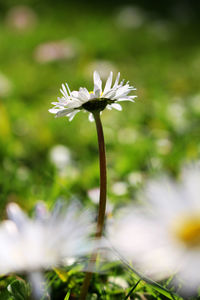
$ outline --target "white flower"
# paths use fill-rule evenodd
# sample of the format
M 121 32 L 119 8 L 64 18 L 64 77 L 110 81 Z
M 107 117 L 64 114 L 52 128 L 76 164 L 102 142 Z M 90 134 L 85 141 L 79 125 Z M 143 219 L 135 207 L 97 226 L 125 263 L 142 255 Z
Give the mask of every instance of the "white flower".
M 49 156 L 50 160 L 57 168 L 61 170 L 65 168 L 66 166 L 70 164 L 71 160 L 71 155 L 70 151 L 66 146 L 62 145 L 55 145 L 50 149 Z
M 112 186 L 112 191 L 115 195 L 120 196 L 125 195 L 128 191 L 128 186 L 126 182 L 120 181 L 119 182 L 115 182 Z
M 165 178 L 149 182 L 144 194 L 148 200 L 147 207 L 128 207 L 125 211 L 124 216 L 115 223 L 113 222 L 108 232 L 108 238 L 116 250 L 127 259 L 132 261 L 134 266 L 140 269 L 143 273 L 156 279 L 161 279 L 173 274 L 177 273 L 178 282 L 181 278 L 185 290 L 192 291 L 196 289 L 200 283 L 200 181 L 200 166 L 191 166 L 183 170 L 181 183 L 174 183 L 170 178 Z
M 123 277 L 119 276 L 109 276 L 108 278 L 108 282 L 116 285 L 124 289 L 127 289 L 129 286 L 127 282 Z
M 120 74 L 119 72 L 113 86 L 112 85 L 113 74 L 111 71 L 105 85 L 104 90 L 102 90 L 102 82 L 100 77 L 97 71 L 94 71 L 93 77 L 94 81 L 94 88 L 92 92 L 90 92 L 85 88 L 80 88 L 79 91 L 70 91 L 68 84 L 62 84 L 62 88 L 60 90 L 62 94 L 62 98 L 58 97 L 58 102 L 52 102 L 52 104 L 56 106 L 48 111 L 52 113 L 57 115 L 55 117 L 68 116 L 70 121 L 74 118 L 75 115 L 82 109 L 90 112 L 89 116 L 89 120 L 93 122 L 93 112 L 98 111 L 103 111 L 106 107 L 110 109 L 114 108 L 120 111 L 123 109 L 120 104 L 115 102 L 126 101 L 130 101 L 134 102 L 133 99 L 137 96 L 130 96 L 127 94 L 136 89 L 132 86 L 130 86 L 128 82 L 124 84 L 124 79 L 119 83 Z
M 27 215 L 21 210 L 17 204 L 11 203 L 7 208 L 9 220 L 1 223 L 0 228 L 0 274 L 6 274 L 12 272 L 36 272 L 45 269 L 49 269 L 64 264 L 64 260 L 68 258 L 75 257 L 88 253 L 91 248 L 91 240 L 89 239 L 89 235 L 92 229 L 88 213 L 82 214 L 79 213 L 80 208 L 75 205 L 71 206 L 66 209 L 59 202 L 57 205 L 51 215 L 45 211 L 44 205 L 38 203 L 35 219 L 29 219 Z

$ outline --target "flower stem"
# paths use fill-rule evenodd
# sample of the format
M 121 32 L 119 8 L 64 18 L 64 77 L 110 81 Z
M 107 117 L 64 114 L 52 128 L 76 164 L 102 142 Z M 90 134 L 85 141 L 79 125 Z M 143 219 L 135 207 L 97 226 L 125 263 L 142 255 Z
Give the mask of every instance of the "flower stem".
M 100 189 L 99 206 L 98 213 L 97 226 L 96 235 L 95 233 L 96 238 L 101 238 L 103 232 L 105 215 L 106 209 L 106 203 L 107 185 L 106 164 L 106 157 L 105 146 L 103 130 L 99 112 L 95 112 L 97 113 L 93 113 L 96 125 L 97 135 L 98 139 L 99 157 L 100 179 Z M 91 272 L 87 272 L 85 277 L 81 291 L 79 300 L 85 300 L 87 295 L 91 279 L 92 279 L 92 274 Z M 95 262 L 97 257 L 97 253 L 95 251 L 91 256 L 89 263 L 89 269 Z
M 104 223 L 106 207 L 106 203 L 107 185 L 106 164 L 106 159 L 105 146 L 103 130 L 99 112 L 98 114 L 94 114 L 98 138 L 99 153 L 99 157 L 100 177 L 100 190 L 99 207 L 97 223 L 97 228 L 96 237 L 99 238 L 102 236 Z

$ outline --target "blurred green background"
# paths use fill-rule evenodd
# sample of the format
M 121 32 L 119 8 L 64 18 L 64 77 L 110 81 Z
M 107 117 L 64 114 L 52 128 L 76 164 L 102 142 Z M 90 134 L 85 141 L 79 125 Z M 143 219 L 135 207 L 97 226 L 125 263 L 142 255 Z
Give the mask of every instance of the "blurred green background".
M 110 209 L 134 200 L 138 190 L 146 178 L 164 171 L 177 174 L 182 164 L 200 158 L 200 43 L 198 18 L 199 4 L 195 1 L 168 1 L 167 3 L 151 1 L 133 1 L 125 2 L 115 1 L 95 3 L 91 1 L 82 2 L 54 1 L 13 1 L 0 1 L 0 181 L 0 194 L 1 216 L 5 216 L 5 204 L 13 200 L 29 212 L 38 200 L 44 200 L 50 207 L 59 197 L 68 200 L 76 198 L 89 206 L 93 206 L 99 181 L 97 141 L 94 123 L 89 123 L 87 114 L 79 113 L 70 124 L 67 118 L 54 119 L 53 115 L 48 112 L 52 102 L 59 96 L 61 84 L 66 81 L 72 90 L 84 86 L 93 89 L 92 72 L 98 69 L 104 81 L 112 69 L 116 75 L 119 70 L 122 76 L 138 89 L 136 103 L 123 102 L 123 112 L 113 111 L 104 111 L 102 117 L 107 149 L 108 173 L 108 193 Z

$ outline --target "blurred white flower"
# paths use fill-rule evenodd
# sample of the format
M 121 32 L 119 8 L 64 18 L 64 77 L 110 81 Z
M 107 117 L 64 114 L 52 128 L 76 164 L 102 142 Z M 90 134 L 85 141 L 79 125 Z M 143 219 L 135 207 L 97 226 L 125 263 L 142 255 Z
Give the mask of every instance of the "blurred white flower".
M 182 183 L 176 183 L 168 178 L 148 182 L 144 195 L 148 199 L 147 207 L 129 207 L 125 209 L 124 214 L 117 222 L 112 222 L 108 232 L 108 238 L 116 250 L 120 253 L 128 260 L 132 260 L 135 267 L 138 267 L 143 273 L 156 279 L 161 279 L 173 274 L 177 273 L 176 281 L 182 279 L 185 290 L 190 292 L 196 289 L 200 283 L 200 203 L 199 199 L 200 195 L 200 165 L 194 165 L 184 169 L 182 173 Z
M 71 161 L 71 155 L 70 151 L 66 146 L 62 145 L 56 145 L 50 149 L 49 156 L 50 160 L 57 168 L 61 170 L 65 168 Z
M 60 40 L 62 41 L 54 41 L 45 43 L 38 45 L 38 46 L 35 51 L 34 56 L 36 60 L 37 61 L 41 63 L 46 63 L 63 59 L 70 59 L 74 58 L 76 54 L 76 50 L 74 44 L 71 42 L 64 41 Z
M 169 105 L 167 109 L 167 117 L 170 121 L 176 130 L 181 131 L 182 131 L 186 128 L 187 124 L 186 113 L 186 109 L 182 102 L 178 100 L 177 101 Z
M 159 153 L 165 155 L 169 153 L 171 151 L 172 147 L 172 142 L 167 138 L 160 138 L 162 139 L 158 139 L 156 140 L 156 144 L 158 152 Z
M 146 21 L 146 17 L 144 13 L 141 8 L 134 6 L 125 6 L 121 8 L 116 17 L 116 22 L 119 27 L 130 28 L 138 28 L 142 26 L 145 22 Z
M 142 183 L 143 181 L 143 174 L 139 172 L 135 171 L 136 172 L 131 172 L 128 176 L 128 181 L 130 185 L 136 186 Z
M 70 91 L 68 84 L 62 84 L 62 88 L 60 90 L 63 96 L 60 99 L 58 96 L 58 102 L 52 102 L 52 104 L 56 106 L 48 111 L 54 114 L 58 117 L 68 116 L 70 121 L 73 119 L 76 114 L 81 110 L 85 110 L 90 112 L 89 116 L 89 120 L 93 122 L 93 112 L 98 111 L 103 111 L 106 107 L 110 109 L 114 108 L 120 111 L 123 109 L 120 104 L 115 102 L 126 101 L 130 101 L 134 102 L 133 99 L 137 96 L 130 96 L 127 94 L 136 89 L 132 86 L 130 86 L 128 82 L 124 84 L 124 79 L 119 83 L 120 74 L 119 72 L 112 88 L 112 83 L 113 73 L 111 72 L 106 82 L 104 90 L 102 90 L 102 82 L 98 72 L 94 71 L 93 77 L 94 81 L 94 89 L 91 93 L 85 88 L 80 88 L 79 91 Z
M 115 195 L 120 196 L 126 194 L 128 191 L 128 186 L 126 182 L 119 181 L 119 182 L 114 183 L 112 186 L 112 191 Z
M 98 188 L 94 188 L 89 190 L 88 191 L 88 196 L 90 199 L 94 204 L 98 204 L 99 203 L 100 189 Z
M 91 244 L 89 237 L 92 227 L 88 213 L 82 214 L 79 212 L 80 208 L 74 204 L 66 209 L 59 202 L 51 214 L 47 213 L 42 203 L 38 204 L 37 206 L 35 219 L 29 219 L 27 215 L 22 211 L 18 205 L 14 203 L 10 203 L 7 208 L 8 218 L 10 219 L 0 224 L 0 270 L 1 274 L 6 274 L 12 272 L 32 272 L 47 269 L 61 265 L 65 259 L 85 254 L 90 250 Z
M 28 6 L 24 6 L 20 5 L 19 6 L 15 6 L 10 9 L 6 17 L 6 22 L 8 25 L 8 26 L 20 31 L 26 31 L 31 29 L 34 28 L 37 23 L 37 16 L 33 9 Z
M 123 277 L 117 276 L 109 276 L 108 278 L 108 282 L 119 286 L 120 287 L 124 289 L 127 289 L 129 286 L 127 282 Z

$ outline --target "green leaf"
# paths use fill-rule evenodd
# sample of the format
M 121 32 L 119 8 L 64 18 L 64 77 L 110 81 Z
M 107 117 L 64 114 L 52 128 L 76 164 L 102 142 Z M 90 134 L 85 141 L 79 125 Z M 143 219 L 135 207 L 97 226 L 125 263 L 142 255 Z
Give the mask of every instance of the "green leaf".
M 30 292 L 28 284 L 23 280 L 15 280 L 9 284 L 7 288 L 8 291 L 13 298 L 15 300 L 28 300 Z
M 125 266 L 129 269 L 142 280 L 145 282 L 161 294 L 168 298 L 172 300 L 181 300 L 182 298 L 170 291 L 160 285 L 154 281 L 144 276 L 137 271 L 132 267 L 129 264 L 120 254 L 115 251 L 117 253 L 121 260 L 125 265 Z
M 71 291 L 69 290 L 66 295 L 64 299 L 64 300 L 68 300 L 70 296 Z
M 0 292 L 0 299 L 3 300 L 13 300 L 13 298 L 10 294 L 6 289 L 2 290 Z
M 54 268 L 54 270 L 58 276 L 61 280 L 61 281 L 66 282 L 68 280 L 69 276 L 68 272 L 60 268 Z

